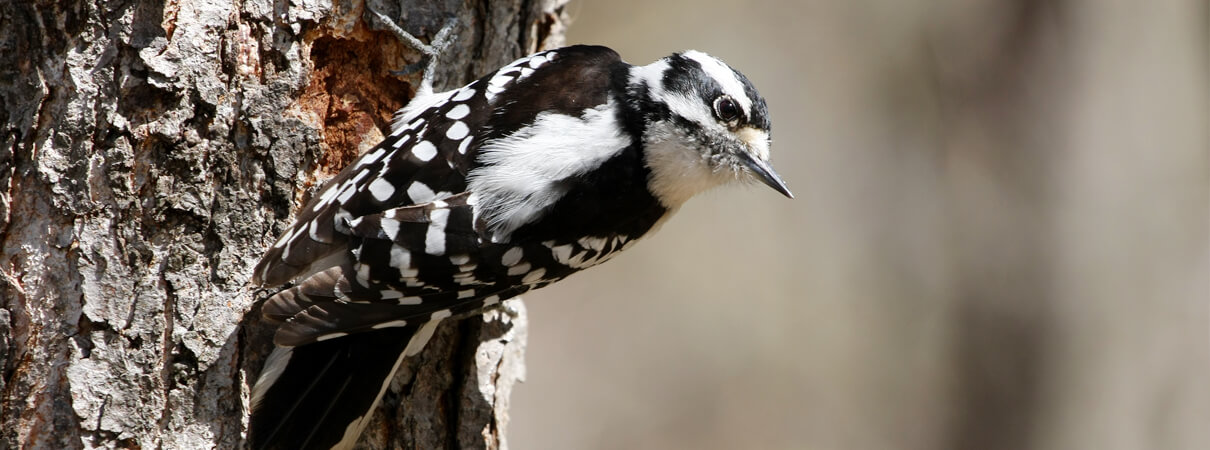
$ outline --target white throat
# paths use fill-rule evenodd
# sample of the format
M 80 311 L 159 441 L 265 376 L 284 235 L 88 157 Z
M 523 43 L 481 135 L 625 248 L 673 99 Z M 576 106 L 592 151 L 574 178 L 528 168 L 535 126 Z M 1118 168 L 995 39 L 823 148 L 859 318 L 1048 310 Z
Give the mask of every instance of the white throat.
M 724 169 L 716 169 L 707 156 L 699 150 L 686 145 L 695 142 L 691 137 L 680 135 L 670 123 L 662 121 L 650 125 L 644 137 L 645 156 L 645 164 L 651 171 L 648 187 L 664 206 L 671 210 L 676 210 L 686 201 L 695 195 L 731 181 L 735 180 L 735 172 Z

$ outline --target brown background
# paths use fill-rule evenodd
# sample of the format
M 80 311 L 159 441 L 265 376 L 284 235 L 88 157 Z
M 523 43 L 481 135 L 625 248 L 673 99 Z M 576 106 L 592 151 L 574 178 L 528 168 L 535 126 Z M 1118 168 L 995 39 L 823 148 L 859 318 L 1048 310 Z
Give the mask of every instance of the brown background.
M 774 122 L 774 164 L 799 198 L 791 202 L 764 188 L 726 188 L 695 199 L 658 234 L 612 262 L 527 297 L 532 312 L 527 382 L 515 391 L 510 445 L 517 449 L 1081 449 L 1210 449 L 1209 219 L 1208 5 L 1195 1 L 761 1 L 594 1 L 573 2 L 569 43 L 598 43 L 614 47 L 630 62 L 642 65 L 674 51 L 693 48 L 719 56 L 748 75 L 769 101 Z

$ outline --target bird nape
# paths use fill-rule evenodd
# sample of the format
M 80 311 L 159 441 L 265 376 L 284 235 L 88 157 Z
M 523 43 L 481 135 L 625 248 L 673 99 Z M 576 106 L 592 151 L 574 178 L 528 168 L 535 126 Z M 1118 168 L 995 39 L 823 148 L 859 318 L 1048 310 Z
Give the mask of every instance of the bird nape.
M 482 310 L 606 261 L 650 232 L 694 194 L 734 181 L 758 181 L 791 198 L 790 191 L 769 165 L 770 119 L 765 101 L 746 77 L 714 57 L 695 51 L 677 53 L 644 66 L 632 66 L 607 47 L 577 45 L 541 52 L 519 59 L 461 88 L 435 94 L 425 85 L 399 113 L 388 136 L 333 178 L 305 205 L 255 268 L 254 281 L 267 286 L 293 285 L 269 298 L 262 309 L 266 321 L 276 326 L 274 350 L 253 389 L 250 441 L 252 448 L 340 448 L 354 445 L 403 357 L 419 352 L 441 319 Z

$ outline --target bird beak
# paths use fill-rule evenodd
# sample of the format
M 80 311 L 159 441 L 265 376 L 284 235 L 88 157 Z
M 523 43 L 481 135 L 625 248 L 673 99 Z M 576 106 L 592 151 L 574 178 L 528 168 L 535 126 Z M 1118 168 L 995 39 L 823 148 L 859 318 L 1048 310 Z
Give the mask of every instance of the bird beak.
M 739 151 L 738 154 L 742 163 L 763 183 L 789 198 L 793 199 L 794 197 L 784 182 L 768 164 L 766 161 L 758 158 L 749 151 Z

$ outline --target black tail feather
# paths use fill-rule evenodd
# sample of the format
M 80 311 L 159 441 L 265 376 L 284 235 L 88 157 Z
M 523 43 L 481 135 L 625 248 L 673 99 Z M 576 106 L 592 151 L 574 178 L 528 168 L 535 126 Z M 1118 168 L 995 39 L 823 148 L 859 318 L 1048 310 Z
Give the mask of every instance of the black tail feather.
M 417 335 L 419 325 L 380 329 L 313 343 L 295 348 L 280 348 L 267 360 L 261 376 L 253 390 L 253 403 L 249 434 L 250 449 L 327 449 L 338 445 L 351 446 L 353 442 L 341 442 L 348 439 L 356 440 L 396 368 L 410 340 Z

